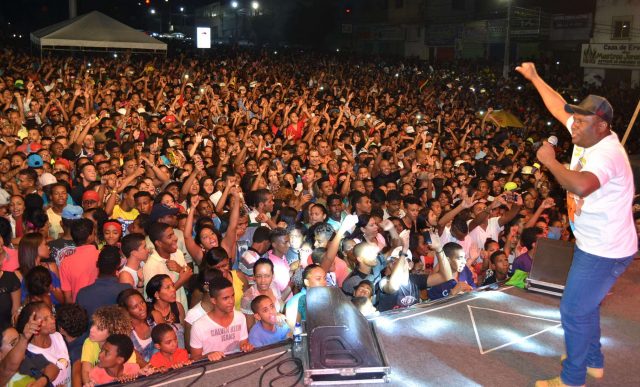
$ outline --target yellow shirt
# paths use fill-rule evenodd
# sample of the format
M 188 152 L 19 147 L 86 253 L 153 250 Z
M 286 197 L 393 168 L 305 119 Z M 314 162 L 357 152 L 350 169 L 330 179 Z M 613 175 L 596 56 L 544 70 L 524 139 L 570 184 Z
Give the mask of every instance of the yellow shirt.
M 81 358 L 81 362 L 89 362 L 94 367 L 98 362 L 98 357 L 101 349 L 98 343 L 91 340 L 88 337 L 83 344 Z M 130 363 L 136 363 L 136 356 L 134 352 L 127 362 Z

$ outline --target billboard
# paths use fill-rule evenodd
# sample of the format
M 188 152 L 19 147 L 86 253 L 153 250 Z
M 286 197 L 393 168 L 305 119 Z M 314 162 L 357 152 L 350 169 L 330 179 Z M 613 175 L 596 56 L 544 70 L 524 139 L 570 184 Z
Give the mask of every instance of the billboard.
M 587 67 L 621 69 L 636 69 L 640 67 L 640 44 L 624 43 L 607 43 L 601 44 L 591 43 L 582 45 L 581 67 Z
M 197 27 L 197 48 L 211 48 L 211 28 L 207 27 Z

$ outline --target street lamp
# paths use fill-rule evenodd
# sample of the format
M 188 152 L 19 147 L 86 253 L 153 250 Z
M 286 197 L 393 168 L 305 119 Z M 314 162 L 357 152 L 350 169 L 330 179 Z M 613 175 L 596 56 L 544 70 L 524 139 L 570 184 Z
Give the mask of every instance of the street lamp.
M 234 8 L 238 8 L 238 2 L 236 1 L 232 1 L 231 5 L 233 9 Z
M 150 9 L 150 12 L 153 16 L 156 12 L 155 9 L 151 8 L 153 9 Z
M 184 7 L 180 7 L 180 12 L 184 12 Z
M 509 67 L 509 57 L 510 35 L 510 28 L 511 14 L 512 0 L 506 0 L 508 4 L 507 11 L 507 22 L 505 36 L 504 62 L 503 65 L 503 78 L 507 79 L 510 70 Z
M 253 1 L 251 4 L 253 10 L 257 10 L 259 8 L 259 4 L 258 1 Z

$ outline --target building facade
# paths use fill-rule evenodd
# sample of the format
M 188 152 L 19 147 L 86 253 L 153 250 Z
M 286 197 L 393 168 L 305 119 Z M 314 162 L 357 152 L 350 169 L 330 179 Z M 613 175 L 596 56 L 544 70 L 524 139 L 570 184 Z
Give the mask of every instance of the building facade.
M 640 79 L 640 0 L 597 0 L 594 18 L 594 25 L 592 39 L 581 46 L 581 65 L 584 69 L 585 81 L 596 83 L 603 82 L 639 86 Z

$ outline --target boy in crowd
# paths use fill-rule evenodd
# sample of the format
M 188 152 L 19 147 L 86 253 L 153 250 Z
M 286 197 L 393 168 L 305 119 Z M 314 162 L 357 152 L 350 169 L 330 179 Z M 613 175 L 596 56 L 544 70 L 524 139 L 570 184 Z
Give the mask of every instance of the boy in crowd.
M 506 255 L 503 250 L 499 250 L 492 253 L 490 257 L 491 267 L 493 274 L 485 279 L 482 285 L 487 285 L 491 284 L 508 279 L 509 264 L 508 259 Z
M 114 334 L 126 335 L 128 337 L 131 331 L 131 321 L 127 312 L 115 305 L 99 307 L 92 316 L 92 324 L 89 333 L 89 337 L 84 341 L 81 358 L 82 386 L 90 382 L 91 378 L 90 374 L 92 370 L 99 361 L 99 356 L 105 343 L 109 337 Z M 131 363 L 136 363 L 136 358 L 132 351 L 127 359 Z
M 71 230 L 71 235 L 76 246 L 74 253 L 63 260 L 60 266 L 60 272 L 61 286 L 64 293 L 65 301 L 69 303 L 74 302 L 80 289 L 94 283 L 98 275 L 97 263 L 99 252 L 94 244 L 95 236 L 94 223 L 88 219 L 80 219 L 76 221 Z
M 133 355 L 134 349 L 133 344 L 128 335 L 122 334 L 112 334 L 106 340 L 99 355 L 98 365 L 91 370 L 89 377 L 92 383 L 96 385 L 109 383 L 115 381 L 123 382 L 135 379 L 140 371 L 140 366 L 136 363 L 130 363 L 126 361 Z
M 165 323 L 161 323 L 152 328 L 151 336 L 154 346 L 158 351 L 151 358 L 149 362 L 150 365 L 155 368 L 179 368 L 191 364 L 188 352 L 184 349 L 178 347 L 178 340 L 174 328 L 170 325 Z
M 255 348 L 249 343 L 245 316 L 234 308 L 235 302 L 233 286 L 231 282 L 224 277 L 209 285 L 210 298 L 213 309 L 194 323 L 191 329 L 190 344 L 192 360 L 197 361 L 206 355 L 210 361 L 217 361 L 229 354 L 241 351 L 246 353 L 251 351 Z
M 252 300 L 251 307 L 256 322 L 249 333 L 249 342 L 255 347 L 260 347 L 265 346 L 279 342 L 291 336 L 291 332 L 287 324 L 280 324 L 277 320 L 277 312 L 274 303 L 271 298 L 265 295 L 260 295 Z
M 326 275 L 326 271 L 319 265 L 314 263 L 314 264 L 309 265 L 304 269 L 302 275 L 304 288 L 298 293 L 290 298 L 286 305 L 286 310 L 285 312 L 287 323 L 292 330 L 294 328 L 296 323 L 306 320 L 306 293 L 308 288 L 323 286 L 327 286 Z
M 519 255 L 513 262 L 512 269 L 512 274 L 517 270 L 521 270 L 528 273 L 531 271 L 532 261 L 535 254 L 537 243 L 537 239 L 543 236 L 543 230 L 539 227 L 536 226 L 527 228 L 522 231 L 520 243 L 526 250 L 523 254 Z
M 143 293 L 144 281 L 143 271 L 141 265 L 142 262 L 146 262 L 149 256 L 149 251 L 146 244 L 146 239 L 144 235 L 139 233 L 130 233 L 122 238 L 121 245 L 122 252 L 126 259 L 126 263 L 118 274 L 119 282 L 130 285 L 132 287 Z

